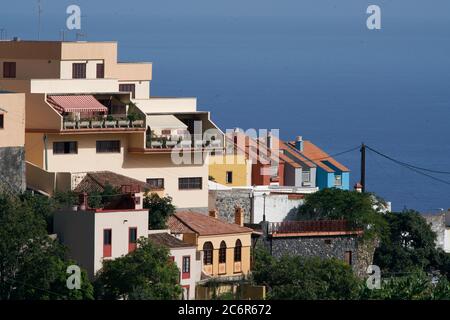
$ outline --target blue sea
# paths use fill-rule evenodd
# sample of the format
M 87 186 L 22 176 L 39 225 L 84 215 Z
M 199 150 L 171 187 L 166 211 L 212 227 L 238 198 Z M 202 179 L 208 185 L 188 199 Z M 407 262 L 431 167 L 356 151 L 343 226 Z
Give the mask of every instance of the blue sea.
M 450 5 L 448 1 L 373 1 L 382 7 L 382 29 L 371 31 L 366 28 L 366 11 L 369 1 L 285 1 L 239 2 L 209 1 L 128 1 L 126 6 L 103 1 L 73 1 L 83 8 L 83 30 L 88 36 L 82 40 L 119 40 L 119 59 L 126 61 L 153 61 L 152 96 L 198 96 L 199 109 L 212 111 L 213 120 L 223 129 L 238 127 L 245 129 L 253 128 L 280 129 L 280 137 L 293 140 L 299 134 L 332 154 L 356 147 L 363 142 L 375 149 L 401 161 L 438 171 L 450 171 Z M 428 212 L 450 208 L 450 174 L 431 174 L 449 184 L 426 177 L 368 151 L 367 156 L 367 188 L 392 202 L 395 210 L 410 208 Z M 17 4 L 0 12 L 0 27 L 8 28 L 8 35 L 29 39 L 36 39 L 35 7 L 24 10 L 34 1 L 18 1 L 23 7 Z M 44 5 L 41 38 L 57 40 L 65 24 L 65 8 L 71 1 L 48 1 Z M 352 170 L 351 185 L 359 180 L 359 151 L 335 157 Z M 75 40 L 75 32 L 66 32 L 66 39 Z

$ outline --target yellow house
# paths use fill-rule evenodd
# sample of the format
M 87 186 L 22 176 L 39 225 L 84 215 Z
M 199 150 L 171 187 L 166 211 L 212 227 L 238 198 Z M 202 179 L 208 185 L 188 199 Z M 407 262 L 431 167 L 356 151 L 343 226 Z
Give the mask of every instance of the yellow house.
M 226 152 L 219 152 L 210 155 L 208 167 L 209 167 L 209 178 L 220 184 L 232 187 L 245 186 L 251 186 L 252 163 L 251 160 L 247 158 L 244 152 L 239 152 L 238 148 L 234 144 L 232 140 L 226 138 L 225 141 L 226 144 L 225 148 Z
M 180 236 L 184 242 L 196 245 L 197 251 L 202 253 L 203 259 L 202 269 L 204 274 L 213 278 L 221 277 L 229 279 L 232 278 L 241 278 L 249 273 L 251 260 L 251 235 L 253 230 L 243 226 L 243 219 L 242 212 L 236 219 L 238 223 L 232 224 L 220 220 L 215 216 L 192 212 L 178 212 L 169 218 L 169 226 L 171 233 Z
M 16 40 L 12 41 L 0 41 L 0 87 L 13 91 L 26 93 L 25 147 L 28 187 L 50 194 L 58 191 L 73 190 L 87 172 L 110 171 L 148 183 L 156 191 L 172 197 L 175 205 L 181 209 L 208 208 L 208 150 L 223 147 L 223 134 L 211 120 L 209 111 L 197 111 L 197 98 L 162 98 L 149 95 L 152 78 L 152 63 L 122 63 L 118 61 L 118 47 L 116 42 L 87 42 L 27 41 Z
M 25 190 L 25 154 L 24 150 L 25 136 L 25 94 L 4 91 L 0 91 L 0 190 L 14 192 L 20 192 Z

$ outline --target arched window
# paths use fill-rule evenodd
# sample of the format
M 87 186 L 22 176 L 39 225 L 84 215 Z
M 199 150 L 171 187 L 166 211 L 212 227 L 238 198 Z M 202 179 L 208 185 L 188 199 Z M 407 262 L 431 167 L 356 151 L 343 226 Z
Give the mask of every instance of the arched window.
M 240 239 L 236 240 L 234 251 L 234 261 L 236 262 L 240 262 L 241 260 L 242 244 L 240 240 L 238 240 Z
M 206 242 L 203 247 L 204 255 L 204 265 L 211 265 L 213 262 L 213 246 L 211 242 Z
M 219 254 L 219 263 L 225 263 L 226 261 L 226 253 L 227 247 L 225 242 L 223 240 L 220 245 Z

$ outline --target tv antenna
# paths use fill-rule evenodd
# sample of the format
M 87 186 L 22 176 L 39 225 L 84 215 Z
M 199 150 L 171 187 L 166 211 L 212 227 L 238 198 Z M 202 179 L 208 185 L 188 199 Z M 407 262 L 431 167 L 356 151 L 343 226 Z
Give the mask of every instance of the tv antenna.
M 7 38 L 7 29 L 3 28 L 0 28 L 0 40 L 6 40 Z
M 42 12 L 41 0 L 37 0 L 38 4 L 38 40 L 40 40 L 41 24 L 41 17 L 43 10 Z

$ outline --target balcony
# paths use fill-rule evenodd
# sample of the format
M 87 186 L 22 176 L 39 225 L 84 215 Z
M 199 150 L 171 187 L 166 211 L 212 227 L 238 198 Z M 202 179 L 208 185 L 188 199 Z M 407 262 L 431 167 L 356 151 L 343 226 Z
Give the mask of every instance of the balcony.
M 128 115 L 113 114 L 108 116 L 104 115 L 94 115 L 90 117 L 85 117 L 78 119 L 76 115 L 71 114 L 69 115 L 63 116 L 63 130 L 84 130 L 89 131 L 89 129 L 93 130 L 104 129 L 141 129 L 142 132 L 145 127 L 145 121 L 142 119 L 136 119 Z
M 75 132 L 80 133 L 85 132 L 126 131 L 130 131 L 134 132 L 138 131 L 145 132 L 145 116 L 133 103 L 129 101 L 129 96 L 117 94 L 115 95 L 98 94 L 99 95 L 51 95 L 47 97 L 47 102 L 62 118 L 62 126 L 61 131 L 64 133 L 70 133 Z
M 347 220 L 304 220 L 302 221 L 287 221 L 283 222 L 269 223 L 268 228 L 268 234 L 274 237 L 291 236 L 308 236 L 331 235 L 361 234 L 364 230 L 353 227 Z

